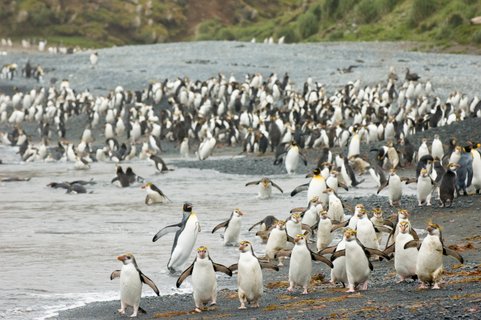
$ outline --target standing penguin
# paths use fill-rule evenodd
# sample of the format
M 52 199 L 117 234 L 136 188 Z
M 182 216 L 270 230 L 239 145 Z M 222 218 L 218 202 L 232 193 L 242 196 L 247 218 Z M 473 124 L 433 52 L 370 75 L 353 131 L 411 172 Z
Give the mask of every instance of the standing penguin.
M 197 249 L 197 255 L 192 265 L 185 270 L 179 277 L 176 283 L 176 287 L 179 288 L 182 283 L 188 276 L 192 275 L 192 279 L 193 295 L 196 308 L 195 312 L 202 312 L 202 307 L 207 304 L 216 305 L 217 295 L 217 281 L 215 272 L 222 272 L 232 277 L 232 271 L 224 265 L 218 264 L 212 261 L 208 252 L 207 247 L 202 246 Z
M 288 174 L 294 174 L 298 168 L 299 162 L 301 159 L 306 167 L 307 165 L 307 160 L 303 154 L 300 151 L 299 147 L 295 141 L 292 141 L 289 149 L 286 156 L 285 161 L 285 166 Z
M 327 206 L 328 196 L 322 192 L 327 188 L 325 178 L 321 174 L 320 168 L 315 168 L 312 172 L 312 179 L 309 183 L 301 185 L 297 187 L 291 192 L 291 196 L 295 196 L 298 193 L 302 191 L 307 190 L 307 202 L 309 203 L 314 197 L 318 197 L 323 205 L 323 206 Z M 311 175 L 307 175 L 306 178 L 310 176 Z
M 275 183 L 270 179 L 266 177 L 263 177 L 263 178 L 257 181 L 248 182 L 245 186 L 256 185 L 260 185 L 259 188 L 258 196 L 256 196 L 260 199 L 267 199 L 271 197 L 272 195 L 272 187 L 274 187 L 278 189 L 283 194 L 283 190 Z
M 308 286 L 311 279 L 312 267 L 312 260 L 321 261 L 328 265 L 329 267 L 333 267 L 332 263 L 327 259 L 321 255 L 312 252 L 308 247 L 306 241 L 306 236 L 302 234 L 298 234 L 294 239 L 295 245 L 292 250 L 289 268 L 289 286 L 287 290 L 292 293 L 295 284 L 303 287 L 303 294 L 308 294 Z
M 263 281 L 262 268 L 270 268 L 278 271 L 279 268 L 269 263 L 261 263 L 255 255 L 251 243 L 248 241 L 241 241 L 239 248 L 240 254 L 238 263 L 230 266 L 229 269 L 233 271 L 238 271 L 237 283 L 238 287 L 238 296 L 240 301 L 240 305 L 239 309 L 246 309 L 246 303 L 253 304 L 254 307 L 259 307 L 259 301 L 263 293 Z
M 439 225 L 430 223 L 427 228 L 428 235 L 424 238 L 422 242 L 418 240 L 411 240 L 404 245 L 404 250 L 413 247 L 417 247 L 419 251 L 416 266 L 416 273 L 418 278 L 421 282 L 421 289 L 427 288 L 426 284 L 433 284 L 432 289 L 440 289 L 439 284 L 443 270 L 443 255 L 450 255 L 456 259 L 461 263 L 464 263 L 463 257 L 456 252 L 444 246 L 442 235 Z
M 400 205 L 400 202 L 402 194 L 402 189 L 401 178 L 396 174 L 396 170 L 391 168 L 390 173 L 390 174 L 385 184 L 378 188 L 377 195 L 383 189 L 387 186 L 389 186 L 389 202 L 391 206 L 398 205 Z
M 133 314 L 129 317 L 136 317 L 138 312 L 147 313 L 140 306 L 140 301 L 142 290 L 142 283 L 145 283 L 151 287 L 159 297 L 159 291 L 157 287 L 151 279 L 144 275 L 138 267 L 135 259 L 131 252 L 117 257 L 117 259 L 123 263 L 121 270 L 117 270 L 111 273 L 110 279 L 112 280 L 118 277 L 120 278 L 120 293 L 121 307 L 118 311 L 122 316 L 125 312 L 126 307 L 131 306 L 133 307 Z
M 266 245 L 265 250 L 268 261 L 275 259 L 277 256 L 278 262 L 278 266 L 283 266 L 283 257 L 277 255 L 277 253 L 286 248 L 287 240 L 287 234 L 285 230 L 285 221 L 279 220 L 269 234 Z
M 163 228 L 154 236 L 152 241 L 154 242 L 166 234 L 175 231 L 175 236 L 170 258 L 167 265 L 170 272 L 173 273 L 179 269 L 189 257 L 192 251 L 196 241 L 198 233 L 201 231 L 200 225 L 196 214 L 192 209 L 192 203 L 185 203 L 183 206 L 183 215 L 182 220 L 180 223 L 167 226 Z
M 456 163 L 450 163 L 440 182 L 439 191 L 439 195 L 441 203 L 441 207 L 452 206 L 456 189 L 456 179 L 457 181 L 456 173 L 456 169 L 460 166 Z
M 225 228 L 223 237 L 225 246 L 229 246 L 229 245 L 233 246 L 238 244 L 239 238 L 242 222 L 242 218 L 244 214 L 240 209 L 237 208 L 233 210 L 229 219 L 215 226 L 211 233 L 213 233 L 221 228 Z
M 395 243 L 389 247 L 384 251 L 388 255 L 391 251 L 391 249 L 394 250 L 394 264 L 396 273 L 399 277 L 398 284 L 408 278 L 417 279 L 416 271 L 416 267 L 418 252 L 416 248 L 410 248 L 404 249 L 405 244 L 415 239 L 410 232 L 410 226 L 409 222 L 405 221 L 401 221 L 399 224 L 399 233 L 395 239 Z
M 422 207 L 425 203 L 426 206 L 431 206 L 431 199 L 432 193 L 434 186 L 434 182 L 430 176 L 429 177 L 428 171 L 424 168 L 422 168 L 419 176 L 417 179 L 417 194 L 418 206 Z
M 365 247 L 360 243 L 356 237 L 356 231 L 349 228 L 347 228 L 344 233 L 345 241 L 346 241 L 344 250 L 336 251 L 331 257 L 331 261 L 332 261 L 341 256 L 345 256 L 347 278 L 349 285 L 348 293 L 355 292 L 356 286 L 362 285 L 361 290 L 367 290 L 368 282 L 368 278 L 373 267 L 369 259 L 370 255 L 373 254 L 389 259 L 390 258 L 381 251 L 374 249 Z

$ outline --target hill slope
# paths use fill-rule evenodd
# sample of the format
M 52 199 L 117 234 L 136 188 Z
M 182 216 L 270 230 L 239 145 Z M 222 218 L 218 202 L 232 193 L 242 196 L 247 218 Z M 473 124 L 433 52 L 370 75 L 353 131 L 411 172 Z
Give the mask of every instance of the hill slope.
M 146 0 L 13 0 L 0 2 L 1 37 L 24 38 L 47 38 L 50 42 L 93 47 L 116 45 L 180 41 L 205 40 L 250 40 L 254 37 L 259 41 L 272 36 L 275 40 L 283 36 L 286 42 L 381 40 L 400 40 L 417 41 L 425 44 L 424 50 L 434 45 L 438 47 L 450 47 L 459 45 L 481 48 L 481 26 L 469 24 L 470 19 L 481 14 L 481 1 L 475 0 L 263 0 L 168 0 L 161 1 Z

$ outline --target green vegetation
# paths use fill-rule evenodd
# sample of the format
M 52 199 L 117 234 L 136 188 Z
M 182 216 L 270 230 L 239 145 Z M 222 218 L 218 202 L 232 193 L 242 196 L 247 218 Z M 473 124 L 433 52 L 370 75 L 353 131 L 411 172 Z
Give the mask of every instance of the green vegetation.
M 481 1 L 477 0 L 238 0 L 166 0 L 162 1 L 146 0 L 114 0 L 108 1 L 92 0 L 7 0 L 0 2 L 0 18 L 2 22 L 0 37 L 47 39 L 50 44 L 61 44 L 95 47 L 104 46 L 179 41 L 208 40 L 233 40 L 248 41 L 255 37 L 258 42 L 273 36 L 275 40 L 284 37 L 286 43 L 321 41 L 412 41 L 420 44 L 420 48 L 444 48 L 464 46 L 481 49 L 481 26 L 469 24 L 470 19 L 481 14 Z

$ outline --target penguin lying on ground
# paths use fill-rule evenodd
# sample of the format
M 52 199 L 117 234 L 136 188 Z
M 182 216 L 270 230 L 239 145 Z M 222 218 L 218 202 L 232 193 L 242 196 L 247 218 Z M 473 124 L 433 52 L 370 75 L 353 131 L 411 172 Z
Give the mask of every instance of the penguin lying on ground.
M 140 306 L 140 301 L 142 290 L 142 283 L 145 283 L 153 289 L 157 296 L 159 296 L 159 290 L 152 280 L 143 274 L 139 268 L 134 257 L 131 253 L 127 253 L 116 258 L 123 263 L 121 270 L 117 270 L 111 273 L 110 279 L 112 280 L 118 277 L 120 278 L 120 293 L 121 307 L 118 311 L 122 316 L 125 312 L 126 307 L 131 306 L 133 307 L 133 314 L 129 317 L 136 317 L 138 312 L 147 313 Z
M 181 274 L 176 283 L 176 287 L 179 288 L 182 283 L 188 276 L 192 275 L 192 279 L 193 295 L 196 308 L 195 312 L 201 312 L 204 305 L 210 303 L 210 306 L 216 305 L 217 293 L 217 282 L 215 272 L 221 272 L 227 274 L 228 276 L 232 276 L 232 271 L 224 265 L 218 264 L 212 261 L 208 252 L 207 247 L 202 246 L 197 249 L 197 256 L 192 264 Z

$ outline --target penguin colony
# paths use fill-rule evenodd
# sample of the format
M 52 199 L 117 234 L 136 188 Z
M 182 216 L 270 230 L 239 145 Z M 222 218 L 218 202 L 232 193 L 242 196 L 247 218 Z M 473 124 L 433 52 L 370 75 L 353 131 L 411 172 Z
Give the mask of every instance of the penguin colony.
M 236 272 L 240 309 L 249 304 L 258 307 L 263 293 L 262 268 L 277 270 L 289 259 L 289 292 L 299 287 L 307 294 L 313 260 L 322 262 L 331 269 L 331 282 L 348 286 L 348 292 L 367 289 L 373 259 L 389 259 L 394 256 L 394 265 L 400 281 L 417 277 L 423 287 L 439 288 L 443 267 L 442 255 L 451 255 L 462 263 L 462 257 L 444 246 L 440 228 L 437 224 L 428 224 L 426 238 L 421 242 L 410 223 L 408 211 L 400 210 L 396 221 L 386 220 L 378 209 L 369 220 L 364 204 L 359 204 L 352 210 L 345 207 L 339 194 L 364 182 L 359 176 L 369 173 L 379 187 L 378 194 L 387 187 L 390 206 L 401 207 L 403 183 L 417 183 L 418 205 L 431 205 L 433 195 L 437 196 L 442 206 L 451 206 L 457 197 L 470 186 L 478 194 L 481 187 L 481 157 L 478 144 L 470 141 L 461 147 L 454 138 L 446 148 L 435 136 L 430 149 L 425 139 L 416 151 L 408 138 L 412 134 L 456 122 L 468 117 L 481 117 L 481 101 L 455 91 L 444 103 L 435 95 L 430 81 L 423 83 L 408 70 L 405 81 L 398 86 L 397 75 L 391 71 L 387 81 L 374 86 L 361 86 L 360 81 L 350 82 L 330 96 L 323 85 L 307 78 L 301 91 L 297 91 L 286 74 L 281 80 L 274 73 L 266 78 L 260 74 L 247 75 L 242 82 L 221 74 L 203 81 L 184 78 L 151 83 L 146 89 L 133 92 L 118 87 L 106 96 L 94 96 L 88 91 L 76 92 L 65 79 L 57 86 L 0 96 L 0 123 L 11 127 L 9 131 L 0 133 L 2 143 L 18 147 L 22 161 L 70 161 L 77 170 L 87 170 L 97 161 L 111 161 L 118 164 L 125 160 L 139 159 L 153 161 L 157 173 L 168 173 L 167 165 L 160 156 L 163 141 L 178 143 L 182 156 L 190 156 L 192 146 L 197 145 L 196 154 L 199 160 L 206 160 L 217 146 L 242 146 L 242 152 L 260 154 L 275 152 L 274 166 L 284 163 L 287 174 L 306 171 L 307 159 L 303 150 L 310 149 L 318 152 L 317 167 L 307 176 L 311 181 L 292 190 L 291 197 L 307 190 L 306 207 L 294 208 L 286 220 L 269 216 L 250 228 L 260 227 L 256 234 L 266 242 L 266 257 L 257 257 L 251 242 L 239 239 L 243 212 L 235 208 L 229 219 L 215 227 L 211 233 L 224 228 L 224 245 L 239 245 L 239 261 L 228 267 L 213 262 L 205 246 L 198 247 L 195 261 L 178 278 L 177 287 L 191 275 L 196 311 L 201 312 L 205 304 L 216 304 L 216 271 L 231 276 Z M 154 242 L 170 232 L 176 233 L 167 267 L 172 273 L 179 272 L 194 249 L 201 225 L 191 203 L 184 203 L 181 222 L 163 228 L 153 237 Z M 120 278 L 121 314 L 127 306 L 133 306 L 133 317 L 140 311 L 141 285 L 145 282 L 159 295 L 156 285 L 140 271 L 132 254 L 118 256 L 123 268 L 113 272 L 111 278 Z M 67 122 L 80 114 L 86 115 L 88 121 L 77 145 L 67 139 Z M 129 168 L 125 172 L 119 164 L 112 182 L 122 187 L 145 182 Z M 259 186 L 258 199 L 272 198 L 272 186 L 282 193 L 282 188 L 267 177 L 246 184 Z M 142 187 L 147 190 L 146 205 L 170 200 L 154 185 L 149 181 Z M 361 144 L 371 145 L 385 140 L 385 146 L 370 151 L 376 155 L 373 161 L 361 155 Z M 397 168 L 417 164 L 416 179 L 397 176 Z M 38 139 L 34 139 L 22 129 L 25 122 L 38 125 Z M 52 188 L 74 189 L 81 183 L 51 183 Z M 332 245 L 332 232 L 342 231 L 343 239 Z M 381 245 L 382 233 L 388 233 L 388 246 Z M 346 219 L 347 211 L 352 212 L 352 218 Z M 94 130 L 104 132 L 95 137 Z M 57 145 L 49 145 L 55 137 Z M 316 243 L 314 250 L 310 245 L 311 241 Z

